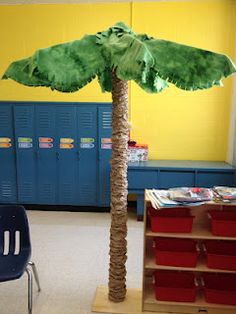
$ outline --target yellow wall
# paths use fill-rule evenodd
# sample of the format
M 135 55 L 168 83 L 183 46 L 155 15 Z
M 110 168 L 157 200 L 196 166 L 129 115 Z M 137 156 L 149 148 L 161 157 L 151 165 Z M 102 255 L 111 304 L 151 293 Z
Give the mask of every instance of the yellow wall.
M 0 76 L 11 61 L 29 56 L 37 49 L 58 43 L 77 39 L 86 33 L 91 35 L 99 30 L 103 30 L 118 21 L 123 21 L 128 25 L 132 25 L 135 32 L 147 33 L 155 37 L 174 41 L 227 54 L 233 58 L 233 51 L 236 20 L 236 2 L 232 0 L 196 0 L 177 2 L 154 2 L 79 4 L 55 5 L 34 5 L 0 6 L 0 41 L 1 45 L 0 54 Z M 132 125 L 131 135 L 133 139 L 141 143 L 149 143 L 149 159 L 159 159 L 226 160 L 232 79 L 226 79 L 224 88 L 215 87 L 210 90 L 198 91 L 193 93 L 179 90 L 172 86 L 162 93 L 154 95 L 146 94 L 132 82 L 130 90 L 130 118 Z M 31 88 L 23 86 L 11 81 L 0 81 L 0 100 L 75 101 L 111 101 L 111 95 L 101 93 L 98 83 L 94 81 L 79 92 L 68 94 L 61 93 L 45 88 Z
M 0 6 L 0 41 L 1 45 L 0 54 L 0 73 L 2 74 L 11 61 L 30 56 L 36 49 L 50 46 L 56 44 L 81 38 L 84 34 L 94 34 L 98 31 L 104 30 L 118 21 L 123 21 L 128 25 L 130 25 L 131 4 L 127 3 L 101 3 L 97 4 L 84 4 L 30 5 Z M 62 93 L 45 88 L 33 88 L 27 87 L 8 81 L 2 81 L 0 84 L 0 100 L 18 100 L 59 101 L 111 101 L 111 95 L 102 93 L 98 83 L 94 80 L 93 82 L 78 92 L 70 94 Z
M 232 79 L 225 79 L 223 88 L 215 87 L 209 90 L 191 92 L 183 91 L 172 86 L 156 96 L 145 94 L 140 88 L 132 84 L 131 103 L 132 137 L 138 141 L 148 143 L 150 150 L 150 158 L 165 159 L 212 160 L 225 160 L 227 152 L 228 131 L 231 100 L 231 91 Z M 236 13 L 236 1 L 228 0 L 200 0 L 175 3 L 171 2 L 149 3 L 133 3 L 132 25 L 136 32 L 148 33 L 154 37 L 178 42 L 205 49 L 227 54 L 232 57 L 235 37 Z

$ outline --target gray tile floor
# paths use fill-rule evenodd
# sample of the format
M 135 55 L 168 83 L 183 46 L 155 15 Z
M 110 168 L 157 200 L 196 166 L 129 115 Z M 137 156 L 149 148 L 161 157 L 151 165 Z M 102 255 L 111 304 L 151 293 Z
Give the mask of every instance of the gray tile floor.
M 110 213 L 90 213 L 47 211 L 34 211 L 32 210 L 27 212 L 30 223 L 32 247 L 33 247 L 32 258 L 35 262 L 38 268 L 42 288 L 42 292 L 38 294 L 34 285 L 34 314 L 91 314 L 91 307 L 97 286 L 107 284 L 109 259 L 109 239 L 110 217 Z M 128 222 L 128 238 L 127 283 L 128 288 L 141 288 L 142 272 L 143 222 L 136 222 L 136 216 L 134 212 L 130 212 Z M 27 277 L 23 276 L 21 279 L 14 281 L 0 284 L 0 314 L 27 314 Z

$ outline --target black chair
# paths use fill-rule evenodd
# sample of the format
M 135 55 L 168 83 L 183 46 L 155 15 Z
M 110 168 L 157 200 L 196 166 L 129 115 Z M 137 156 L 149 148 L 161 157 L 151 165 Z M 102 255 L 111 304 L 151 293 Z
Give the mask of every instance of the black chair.
M 31 247 L 28 221 L 24 206 L 14 205 L 0 205 L 0 282 L 3 282 L 18 279 L 26 272 L 28 276 L 28 314 L 32 314 L 33 279 L 32 270 L 39 290 L 41 290 L 37 270 L 35 264 L 30 261 L 31 251 Z

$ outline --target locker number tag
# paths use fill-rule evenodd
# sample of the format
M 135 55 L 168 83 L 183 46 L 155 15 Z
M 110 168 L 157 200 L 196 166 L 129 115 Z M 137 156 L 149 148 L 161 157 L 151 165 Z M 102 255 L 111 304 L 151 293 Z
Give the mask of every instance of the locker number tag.
M 112 143 L 112 139 L 110 138 L 101 138 L 101 143 L 104 144 L 111 144 Z
M 94 141 L 94 138 L 81 138 L 80 141 L 82 143 L 94 143 L 95 139 Z
M 49 143 L 53 142 L 53 139 L 48 137 L 39 137 L 39 143 Z
M 10 143 L 1 143 L 0 141 L 0 148 L 8 148 L 12 146 L 12 144 Z
M 101 149 L 112 149 L 112 144 L 110 143 L 103 144 L 103 142 L 101 145 Z
M 52 148 L 53 146 L 53 144 L 51 143 L 46 143 L 42 142 L 44 143 L 39 143 L 39 148 Z
M 89 149 L 94 148 L 94 144 L 92 143 L 80 143 L 80 148 L 87 149 Z
M 21 148 L 25 148 L 23 149 L 27 148 L 25 149 L 29 148 L 32 148 L 33 146 L 33 144 L 31 143 L 21 142 L 23 143 L 18 143 L 18 147 Z
M 10 144 L 11 140 L 10 138 L 0 137 L 0 148 L 8 148 L 12 146 L 12 145 L 11 142 Z
M 60 143 L 65 144 L 72 144 L 74 141 L 74 139 L 70 138 L 60 138 Z
M 22 137 L 18 137 L 18 143 L 32 143 L 32 138 Z
M 11 139 L 6 137 L 0 137 L 0 143 L 7 143 L 11 142 Z
M 72 144 L 60 143 L 60 149 L 70 149 L 74 148 L 74 145 Z

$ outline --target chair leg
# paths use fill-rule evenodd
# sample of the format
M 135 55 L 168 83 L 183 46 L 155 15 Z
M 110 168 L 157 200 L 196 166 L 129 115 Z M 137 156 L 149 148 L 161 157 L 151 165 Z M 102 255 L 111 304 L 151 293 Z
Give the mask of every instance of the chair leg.
M 34 262 L 31 261 L 28 263 L 32 268 L 35 279 L 38 289 L 38 292 L 42 291 L 41 290 L 40 281 L 39 283 L 39 278 L 36 266 Z
M 26 272 L 28 276 L 28 314 L 32 314 L 32 304 L 33 306 L 32 302 L 33 286 L 32 273 L 31 268 L 30 270 L 27 266 L 26 271 Z

